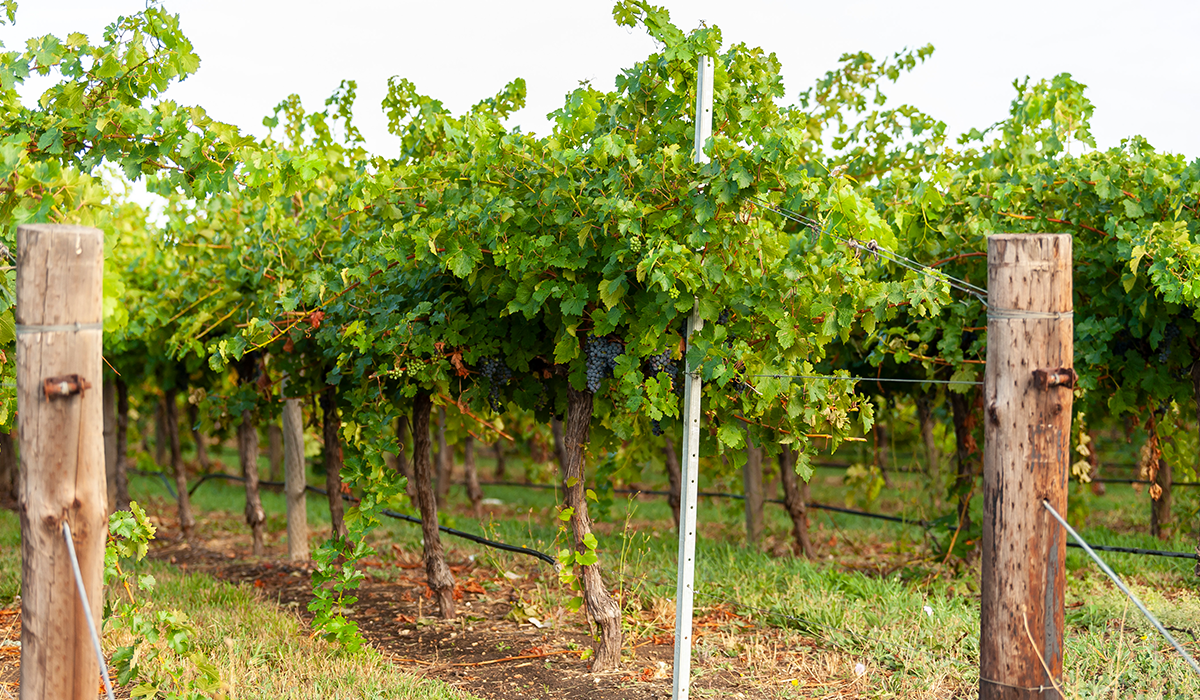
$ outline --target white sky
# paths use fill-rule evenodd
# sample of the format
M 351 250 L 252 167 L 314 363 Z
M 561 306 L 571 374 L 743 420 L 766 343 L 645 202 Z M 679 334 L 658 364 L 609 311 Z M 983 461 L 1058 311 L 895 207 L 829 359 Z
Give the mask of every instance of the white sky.
M 1159 149 L 1200 157 L 1200 67 L 1193 38 L 1200 24 L 1200 2 L 1015 0 L 1006 3 L 851 0 L 824 3 L 745 0 L 734 2 L 659 0 L 671 9 L 673 22 L 687 31 L 704 21 L 721 27 L 726 43 L 743 42 L 775 52 L 783 62 L 788 101 L 834 65 L 841 52 L 865 50 L 879 57 L 932 42 L 937 49 L 933 57 L 889 92 L 892 99 L 911 103 L 947 122 L 954 133 L 989 125 L 1005 116 L 1016 77 L 1048 78 L 1065 71 L 1086 84 L 1096 109 L 1092 128 L 1101 148 L 1118 144 L 1122 137 L 1140 133 Z M 379 107 L 389 76 L 400 74 L 456 112 L 498 91 L 509 79 L 526 78 L 530 104 L 511 121 L 538 134 L 549 130 L 545 117 L 581 79 L 610 90 L 614 75 L 655 48 L 645 33 L 615 26 L 609 0 L 514 0 L 510 2 L 384 2 L 364 0 L 270 2 L 265 0 L 167 0 L 167 8 L 182 15 L 184 29 L 203 60 L 199 73 L 167 93 L 173 100 L 205 107 L 213 117 L 262 135 L 261 119 L 288 93 L 298 93 L 308 108 L 319 108 L 342 78 L 358 80 L 359 94 L 356 117 L 372 151 L 393 156 L 396 146 Z M 97 40 L 105 23 L 145 6 L 142 0 L 21 0 L 15 27 L 0 27 L 0 38 L 10 50 L 20 48 L 27 37 L 82 31 Z

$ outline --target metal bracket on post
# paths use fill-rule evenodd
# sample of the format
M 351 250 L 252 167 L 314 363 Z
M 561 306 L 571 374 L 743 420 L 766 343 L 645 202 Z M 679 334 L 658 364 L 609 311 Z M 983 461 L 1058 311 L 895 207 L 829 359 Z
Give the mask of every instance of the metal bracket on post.
M 680 511 L 676 606 L 675 646 L 672 700 L 682 700 L 689 697 L 692 632 L 692 620 L 694 605 L 694 565 L 696 537 L 696 504 L 698 496 L 698 463 L 700 436 L 701 397 L 702 383 L 698 370 L 688 362 L 685 375 L 681 467 Z M 713 62 L 711 58 L 701 57 L 698 65 L 695 134 L 695 163 L 707 163 L 709 159 L 702 150 L 712 131 Z M 692 334 L 703 328 L 698 299 L 694 303 L 687 330 L 688 340 L 686 346 L 690 351 Z

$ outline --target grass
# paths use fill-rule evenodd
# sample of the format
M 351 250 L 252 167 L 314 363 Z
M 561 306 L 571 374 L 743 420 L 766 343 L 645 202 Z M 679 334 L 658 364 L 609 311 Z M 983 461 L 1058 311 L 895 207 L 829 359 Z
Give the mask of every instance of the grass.
M 821 558 L 811 562 L 787 555 L 790 524 L 782 508 L 767 505 L 765 541 L 758 547 L 745 546 L 741 503 L 702 498 L 697 559 L 697 630 L 695 678 L 724 673 L 753 678 L 756 692 L 775 697 L 874 697 L 929 698 L 974 697 L 978 686 L 979 560 L 943 562 L 930 546 L 945 533 L 927 533 L 919 528 L 814 510 L 811 533 Z M 1081 551 L 1067 550 L 1065 693 L 1070 698 L 1200 697 L 1200 680 Z M 300 692 L 337 697 L 338 687 L 392 687 L 368 674 L 379 669 L 341 665 L 330 648 L 306 638 L 294 617 L 256 601 L 252 592 L 163 570 L 164 591 L 175 584 L 180 607 L 189 611 L 231 681 L 244 689 L 275 682 L 262 696 L 290 696 L 299 671 L 278 669 L 275 653 L 289 639 L 307 660 L 292 668 L 323 668 L 323 681 L 303 681 Z M 665 499 L 617 499 L 597 525 L 608 584 L 619 593 L 630 641 L 672 632 L 676 538 Z M 1090 543 L 1192 552 L 1196 540 L 1185 526 L 1164 542 L 1148 535 L 1149 498 L 1125 485 L 1112 485 L 1102 498 L 1072 484 L 1070 518 Z M 504 502 L 496 515 L 481 523 L 471 517 L 460 487 L 454 487 L 442 523 L 553 553 L 564 538 L 555 524 L 556 492 L 512 487 L 485 487 L 488 496 Z M 1110 553 L 1101 555 L 1190 649 L 1197 643 L 1188 631 L 1200 615 L 1193 561 Z M 583 622 L 564 611 L 567 597 L 550 568 L 534 559 L 446 537 L 452 559 L 480 558 L 500 571 L 520 572 L 544 617 Z M 896 472 L 875 501 L 848 503 L 868 510 L 934 519 L 950 509 L 919 475 Z M 209 482 L 196 492 L 192 503 L 203 526 L 246 539 L 241 517 L 243 493 L 238 484 Z M 396 557 L 413 558 L 420 550 L 420 528 L 387 520 L 371 537 L 385 564 Z M 847 505 L 843 472 L 820 468 L 811 483 L 814 501 Z M 169 520 L 172 502 L 160 482 L 139 476 L 133 483 L 134 494 Z M 263 492 L 269 545 L 282 543 L 285 529 L 283 495 Z M 1176 523 L 1191 524 L 1200 502 L 1200 489 L 1176 489 Z M 329 521 L 323 498 L 308 499 L 310 527 L 322 537 Z M 738 492 L 740 485 L 703 476 L 700 490 Z M 249 607 L 230 616 L 224 596 L 241 596 Z M 280 617 L 274 622 L 254 621 L 260 608 Z M 0 553 L 0 575 L 17 561 Z M 625 667 L 638 669 L 638 656 L 629 650 Z M 644 474 L 643 484 L 661 480 L 657 474 Z M 223 648 L 225 637 L 245 640 Z M 387 566 L 371 571 L 386 578 Z
M 294 610 L 287 610 L 261 598 L 253 588 L 232 585 L 203 574 L 187 574 L 166 563 L 147 561 L 138 566 L 137 574 L 152 574 L 159 582 L 149 597 L 154 610 L 184 610 L 190 621 L 196 650 L 214 666 L 221 680 L 217 697 L 242 700 L 290 698 L 301 700 L 358 699 L 469 700 L 473 697 L 436 680 L 424 679 L 408 674 L 369 648 L 357 655 L 344 655 L 332 644 L 311 636 Z M 0 607 L 11 605 L 19 590 L 21 576 L 19 520 L 15 513 L 0 508 Z M 126 631 L 108 627 L 102 640 L 107 654 L 132 639 Z
M 202 574 L 183 574 L 170 565 L 151 562 L 140 573 L 152 573 L 158 581 L 153 597 L 154 608 L 186 610 L 194 630 L 197 650 L 217 669 L 221 680 L 220 693 L 230 698 L 289 698 L 319 700 L 334 698 L 441 700 L 464 700 L 470 697 L 437 681 L 416 678 L 403 672 L 371 649 L 355 655 L 343 655 L 331 644 L 309 635 L 296 614 L 263 601 L 251 588 L 224 583 Z M 120 643 L 128 643 L 127 634 L 106 634 L 105 645 L 110 653 Z

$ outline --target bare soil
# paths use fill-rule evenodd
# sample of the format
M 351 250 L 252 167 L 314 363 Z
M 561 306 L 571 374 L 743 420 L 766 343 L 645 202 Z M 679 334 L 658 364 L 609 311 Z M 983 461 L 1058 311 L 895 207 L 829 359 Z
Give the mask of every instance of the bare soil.
M 640 634 L 627 632 L 620 671 L 605 674 L 591 674 L 587 657 L 593 645 L 585 614 L 547 606 L 545 591 L 559 589 L 557 575 L 547 566 L 534 563 L 514 571 L 498 571 L 465 557 L 448 537 L 448 559 L 455 577 L 459 616 L 450 622 L 436 619 L 436 605 L 426 582 L 420 552 L 406 552 L 396 546 L 360 563 L 366 575 L 347 617 L 357 622 L 368 643 L 407 672 L 441 680 L 477 696 L 497 700 L 550 700 L 588 697 L 597 700 L 647 700 L 671 697 L 674 610 L 669 601 L 658 601 L 628 620 Z M 854 682 L 841 680 L 827 667 L 831 657 L 813 639 L 782 630 L 763 629 L 726 607 L 698 608 L 694 623 L 697 652 L 693 655 L 692 696 L 699 698 L 778 698 L 816 689 L 822 698 L 858 697 Z M 281 536 L 269 536 L 265 557 L 252 557 L 249 528 L 233 513 L 204 513 L 198 519 L 196 545 L 182 543 L 172 523 L 170 503 L 148 503 L 159 532 L 149 556 L 188 571 L 206 574 L 237 585 L 252 587 L 266 602 L 296 613 L 306 624 L 311 621 L 311 568 L 287 564 Z M 0 610 L 0 661 L 0 700 L 18 695 L 19 655 L 3 641 L 20 639 L 19 613 Z

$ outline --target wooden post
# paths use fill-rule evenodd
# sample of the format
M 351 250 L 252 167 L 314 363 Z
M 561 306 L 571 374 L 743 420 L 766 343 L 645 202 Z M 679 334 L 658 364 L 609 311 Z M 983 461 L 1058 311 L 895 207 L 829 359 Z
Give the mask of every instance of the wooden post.
M 763 454 L 762 449 L 754 444 L 751 435 L 747 432 L 746 461 L 743 466 L 744 502 L 746 525 L 747 544 L 751 546 L 757 546 L 762 539 L 764 528 Z
M 101 386 L 103 237 L 99 230 L 79 226 L 19 225 L 16 288 L 18 426 L 23 477 L 20 498 L 23 565 L 20 700 L 95 699 L 99 683 L 99 671 L 62 530 L 63 519 L 69 523 L 93 619 L 101 620 L 103 562 L 107 505 Z
M 304 444 L 304 429 L 301 403 L 299 399 L 285 399 L 282 414 L 282 428 L 285 490 L 286 498 L 288 548 L 289 560 L 293 562 L 305 562 L 309 560 L 308 534 L 305 489 L 306 483 Z M 283 386 L 286 391 L 287 382 L 285 378 Z
M 1003 235 L 988 238 L 988 341 L 984 402 L 985 414 L 980 667 L 980 700 L 1058 697 L 1062 678 L 1066 533 L 1041 504 L 1044 498 L 1060 513 L 1066 513 L 1073 389 L 1072 238 L 1067 234 Z

